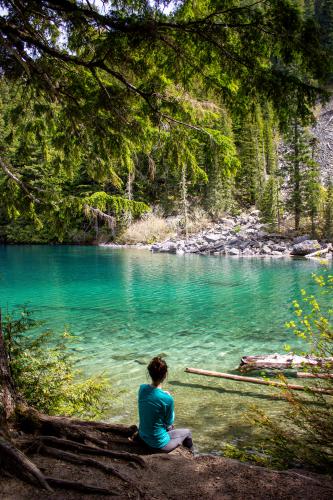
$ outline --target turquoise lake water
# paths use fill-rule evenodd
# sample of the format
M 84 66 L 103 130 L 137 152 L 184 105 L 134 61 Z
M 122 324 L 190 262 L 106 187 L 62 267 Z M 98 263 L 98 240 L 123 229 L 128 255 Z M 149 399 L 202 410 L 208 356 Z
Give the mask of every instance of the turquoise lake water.
M 312 261 L 287 259 L 245 259 L 188 255 L 153 254 L 145 250 L 112 249 L 105 247 L 52 246 L 0 246 L 0 307 L 12 310 L 24 305 L 35 311 L 35 317 L 46 321 L 46 326 L 61 333 L 65 328 L 81 337 L 80 351 L 83 358 L 82 366 L 87 373 L 105 372 L 110 378 L 115 392 L 109 420 L 127 423 L 137 422 L 136 397 L 138 385 L 147 381 L 146 366 L 152 356 L 163 353 L 169 365 L 170 371 L 166 388 L 175 396 L 177 425 L 192 427 L 197 445 L 201 451 L 219 451 L 219 443 L 224 440 L 247 440 L 253 431 L 242 418 L 249 404 L 255 404 L 273 414 L 284 412 L 284 403 L 275 396 L 275 389 L 218 379 L 212 379 L 184 373 L 184 368 L 188 366 L 220 371 L 233 371 L 243 355 L 282 352 L 285 343 L 297 346 L 293 336 L 284 327 L 285 321 L 292 318 L 291 300 L 300 296 L 300 288 L 313 289 L 311 273 L 320 271 L 320 263 Z

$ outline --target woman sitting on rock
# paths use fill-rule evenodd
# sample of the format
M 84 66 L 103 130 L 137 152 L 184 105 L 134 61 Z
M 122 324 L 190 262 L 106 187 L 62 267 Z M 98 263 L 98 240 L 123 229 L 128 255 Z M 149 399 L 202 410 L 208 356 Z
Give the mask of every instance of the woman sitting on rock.
M 161 357 L 154 357 L 148 365 L 148 371 L 152 380 L 152 384 L 142 384 L 139 389 L 138 400 L 140 425 L 139 423 L 139 436 L 150 448 L 157 449 L 162 452 L 169 452 L 182 444 L 191 450 L 193 446 L 191 431 L 188 429 L 173 429 L 174 415 L 174 399 L 168 392 L 162 390 L 162 384 L 166 377 L 168 369 L 166 362 Z

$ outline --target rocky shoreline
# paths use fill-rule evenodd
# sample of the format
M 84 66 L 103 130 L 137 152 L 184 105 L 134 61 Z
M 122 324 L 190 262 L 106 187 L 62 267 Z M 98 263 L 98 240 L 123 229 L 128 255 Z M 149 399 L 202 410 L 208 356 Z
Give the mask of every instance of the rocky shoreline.
M 249 213 L 243 214 L 233 217 L 229 216 L 222 219 L 217 223 L 213 224 L 210 228 L 190 236 L 187 240 L 174 237 L 162 242 L 151 245 L 151 251 L 158 253 L 170 253 L 182 255 L 191 253 L 205 255 L 222 255 L 240 257 L 271 257 L 308 256 L 316 252 L 325 254 L 325 258 L 332 258 L 331 244 L 311 239 L 309 235 L 303 235 L 295 238 L 275 233 L 268 232 L 265 225 L 260 222 L 258 210 L 254 210 Z

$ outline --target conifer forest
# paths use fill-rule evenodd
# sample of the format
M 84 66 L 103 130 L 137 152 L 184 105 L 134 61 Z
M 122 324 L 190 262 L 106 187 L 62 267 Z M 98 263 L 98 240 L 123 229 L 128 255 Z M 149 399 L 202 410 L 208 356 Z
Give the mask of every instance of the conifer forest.
M 94 241 L 101 230 L 111 239 L 132 221 L 146 212 L 157 210 L 165 216 L 184 212 L 184 202 L 189 213 L 199 207 L 213 220 L 225 213 L 236 213 L 253 206 L 260 210 L 262 219 L 275 230 L 288 214 L 296 231 L 303 225 L 312 227 L 320 237 L 331 238 L 333 201 L 330 160 L 323 165 L 318 160 L 319 139 L 313 131 L 321 109 L 329 100 L 332 78 L 333 8 L 331 0 L 273 0 L 268 2 L 218 1 L 96 2 L 76 2 L 68 2 L 1 1 L 1 111 L 0 115 L 1 165 L 0 238 L 5 242 L 67 242 L 88 243 Z

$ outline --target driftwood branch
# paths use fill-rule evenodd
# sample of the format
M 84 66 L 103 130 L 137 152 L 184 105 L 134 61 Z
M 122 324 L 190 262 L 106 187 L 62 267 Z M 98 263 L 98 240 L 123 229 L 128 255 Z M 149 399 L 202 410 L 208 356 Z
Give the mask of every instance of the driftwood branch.
M 318 250 L 309 254 L 305 255 L 305 258 L 310 259 L 308 258 L 312 258 L 319 257 L 319 256 L 327 254 L 328 252 L 332 250 L 332 245 L 330 244 L 328 244 L 326 248 Z
M 240 364 L 238 368 L 240 371 L 245 372 L 253 370 L 272 369 L 276 369 L 280 370 L 287 369 L 299 368 L 307 366 L 325 368 L 333 367 L 333 357 L 325 358 L 321 358 L 313 356 L 302 356 L 291 354 L 283 354 L 283 355 L 275 353 L 275 354 L 260 355 L 254 356 L 246 356 L 242 357 Z
M 333 379 L 333 374 L 327 373 L 315 373 L 301 372 L 297 372 L 297 378 L 305 378 L 324 379 Z
M 251 383 L 270 386 L 288 389 L 304 391 L 309 391 L 324 394 L 333 395 L 333 390 L 317 388 L 308 387 L 299 385 L 264 380 L 264 379 L 235 375 L 219 372 L 205 370 L 192 368 L 186 368 L 184 372 L 201 375 L 221 378 L 243 382 Z

